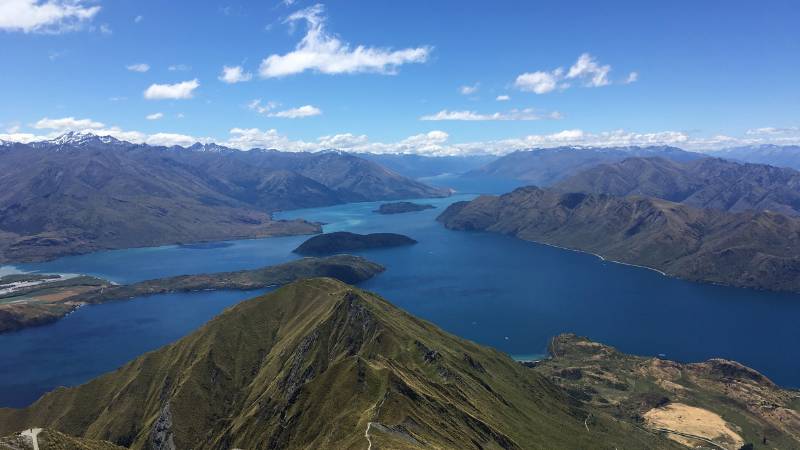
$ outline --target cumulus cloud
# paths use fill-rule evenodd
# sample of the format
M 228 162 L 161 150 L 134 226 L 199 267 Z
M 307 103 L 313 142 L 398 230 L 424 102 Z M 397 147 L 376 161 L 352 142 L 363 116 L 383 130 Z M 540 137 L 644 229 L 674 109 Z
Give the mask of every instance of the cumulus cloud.
M 252 74 L 244 70 L 242 66 L 224 66 L 221 74 L 218 78 L 219 80 L 224 82 L 230 84 L 249 81 L 252 79 Z
M 559 84 L 563 76 L 563 68 L 558 68 L 551 72 L 538 71 L 530 73 L 523 73 L 516 78 L 514 85 L 521 91 L 533 92 L 537 94 L 545 94 L 553 91 L 560 87 L 565 89 L 569 84 Z
M 144 93 L 144 97 L 151 100 L 170 99 L 188 99 L 193 98 L 193 93 L 195 89 L 199 87 L 200 83 L 197 79 L 196 79 L 173 84 L 153 84 L 146 89 Z
M 143 73 L 148 71 L 150 70 L 150 66 L 148 64 L 144 63 L 137 63 L 139 64 L 134 64 L 126 66 L 126 69 L 130 71 Z
M 402 64 L 426 62 L 431 51 L 430 47 L 419 47 L 396 50 L 359 45 L 354 47 L 328 32 L 325 27 L 324 5 L 318 4 L 291 14 L 286 20 L 287 23 L 294 24 L 299 21 L 305 21 L 307 25 L 307 32 L 294 50 L 283 55 L 273 54 L 261 61 L 259 75 L 264 78 L 282 77 L 309 71 L 314 71 L 327 74 L 343 74 L 367 72 L 387 74 L 395 73 Z
M 479 83 L 475 83 L 474 85 L 466 85 L 462 86 L 459 88 L 459 92 L 463 95 L 470 95 L 474 94 L 478 91 L 479 87 Z
M 169 146 L 184 146 L 182 147 L 190 146 L 197 142 L 207 141 L 204 139 L 199 139 L 188 135 L 172 133 L 156 133 L 145 137 L 144 142 L 150 145 Z
M 26 33 L 59 33 L 76 30 L 96 16 L 100 9 L 98 5 L 91 5 L 82 0 L 2 0 L 0 4 L 0 30 L 11 31 L 20 31 Z
M 537 94 L 544 94 L 569 88 L 573 82 L 577 82 L 586 87 L 600 87 L 610 85 L 609 74 L 612 69 L 610 65 L 602 65 L 590 53 L 582 53 L 575 62 L 567 71 L 562 67 L 549 71 L 526 72 L 518 76 L 513 85 L 521 91 L 533 92 Z M 631 72 L 626 79 L 621 82 L 628 85 L 638 80 L 638 72 Z
M 566 76 L 567 79 L 579 79 L 584 80 L 585 85 L 589 87 L 599 87 L 609 85 L 608 74 L 611 69 L 611 65 L 601 65 L 588 52 L 580 55 L 576 63 L 571 66 Z
M 73 117 L 67 117 L 56 119 L 51 119 L 46 117 L 36 122 L 33 127 L 37 129 L 68 130 L 100 129 L 106 126 L 102 123 L 90 119 L 76 119 Z
M 160 112 L 158 112 L 156 113 L 150 114 L 146 116 L 146 119 L 149 120 L 158 120 L 164 117 L 164 114 Z
M 513 109 L 507 112 L 497 112 L 489 114 L 483 114 L 467 110 L 456 111 L 442 110 L 435 114 L 423 116 L 419 119 L 425 121 L 528 121 L 539 120 L 548 118 L 553 119 L 557 119 L 561 118 L 560 113 L 556 112 L 541 114 L 529 107 L 524 109 Z
M 274 110 L 280 106 L 279 103 L 271 101 L 263 104 L 260 98 L 252 101 L 248 104 L 248 108 L 261 114 L 263 114 L 269 117 L 288 118 L 292 119 L 310 117 L 320 115 L 322 114 L 322 110 L 312 105 L 306 105 L 279 111 Z
M 510 100 L 510 96 L 508 95 L 499 95 L 496 97 L 496 101 L 508 101 Z
M 320 146 L 324 148 L 335 149 L 350 150 L 368 144 L 369 141 L 367 135 L 355 135 L 351 133 L 344 133 L 340 134 L 323 136 L 318 139 Z

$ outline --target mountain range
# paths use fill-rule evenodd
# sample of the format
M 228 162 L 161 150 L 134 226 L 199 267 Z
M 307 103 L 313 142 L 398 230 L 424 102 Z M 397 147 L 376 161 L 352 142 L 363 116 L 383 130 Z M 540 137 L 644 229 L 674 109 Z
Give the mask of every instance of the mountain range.
M 667 439 L 583 405 L 547 379 L 497 351 L 450 335 L 429 323 L 410 316 L 375 295 L 329 278 L 301 280 L 266 295 L 234 306 L 185 338 L 134 360 L 115 371 L 77 387 L 56 389 L 24 410 L 0 409 L 0 436 L 37 426 L 85 439 L 101 440 L 132 449 L 371 448 L 415 449 L 428 448 L 520 449 L 525 448 L 681 448 Z
M 718 157 L 746 162 L 772 165 L 775 166 L 792 168 L 796 170 L 800 170 L 800 146 L 796 145 L 783 145 L 766 144 L 762 145 L 755 145 L 734 147 L 706 152 L 710 155 Z
M 395 172 L 414 179 L 428 178 L 446 175 L 459 175 L 475 170 L 499 158 L 493 155 L 472 155 L 428 156 L 413 154 L 393 154 L 359 153 L 359 157 L 375 162 Z
M 27 144 L 7 143 L 0 144 L 0 262 L 44 260 L 64 255 L 110 249 L 227 239 L 317 233 L 321 226 L 300 220 L 290 221 L 272 220 L 270 213 L 281 210 L 330 205 L 347 202 L 445 196 L 448 192 L 401 176 L 374 163 L 343 152 L 293 153 L 259 149 L 240 151 L 213 144 L 196 144 L 190 147 L 159 147 L 125 142 L 106 136 L 78 133 L 69 133 L 53 140 Z
M 465 173 L 462 178 L 509 179 L 540 186 L 548 186 L 580 171 L 600 164 L 616 162 L 631 157 L 645 157 L 656 156 L 676 161 L 687 161 L 703 157 L 703 155 L 667 146 L 650 146 L 646 147 L 571 147 L 539 148 L 517 151 L 506 155 L 479 168 Z
M 619 196 L 641 196 L 656 197 L 697 207 L 736 212 L 749 210 L 770 211 L 792 215 L 800 215 L 800 171 L 761 164 L 742 163 L 716 158 L 704 158 L 681 162 L 655 157 L 651 158 L 630 158 L 614 163 L 598 165 L 558 182 L 554 187 L 566 192 L 604 193 Z
M 552 189 L 525 187 L 500 196 L 481 196 L 469 202 L 457 202 L 446 209 L 438 218 L 447 228 L 458 230 L 483 230 L 511 235 L 527 240 L 594 253 L 607 259 L 656 269 L 670 275 L 690 280 L 769 290 L 800 292 L 800 219 L 776 213 L 751 211 L 735 213 L 694 207 L 649 197 L 617 197 L 605 194 L 566 193 Z

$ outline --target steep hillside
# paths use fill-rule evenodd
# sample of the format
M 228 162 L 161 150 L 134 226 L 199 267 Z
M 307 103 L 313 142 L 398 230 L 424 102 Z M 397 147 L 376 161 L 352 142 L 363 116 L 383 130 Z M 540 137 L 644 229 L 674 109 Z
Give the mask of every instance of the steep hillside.
M 500 158 L 478 169 L 465 174 L 464 178 L 478 178 L 482 177 L 491 178 L 512 179 L 540 186 L 549 186 L 567 177 L 586 169 L 600 164 L 616 162 L 631 157 L 640 157 L 657 156 L 676 161 L 687 161 L 702 157 L 702 155 L 685 151 L 674 147 L 658 146 L 660 147 L 627 147 L 591 148 L 569 147 L 547 148 L 517 151 Z
M 290 153 L 262 150 L 244 152 L 210 144 L 170 148 L 131 144 L 111 138 L 72 133 L 52 141 L 2 146 L 0 161 L 0 262 L 42 260 L 70 254 L 110 249 L 239 238 L 318 233 L 320 225 L 299 221 L 272 220 L 269 213 L 280 210 L 329 205 L 353 201 L 388 200 L 417 197 L 445 196 L 446 192 L 400 176 L 371 162 L 341 153 Z
M 734 212 L 751 210 L 770 211 L 792 215 L 800 215 L 800 172 L 788 169 L 759 164 L 744 164 L 717 158 L 706 158 L 680 163 L 660 158 L 631 158 L 612 164 L 603 164 L 583 171 L 558 183 L 553 187 L 566 192 L 604 193 L 619 196 L 629 196 L 634 195 L 656 197 L 693 206 Z
M 451 205 L 438 219 L 448 228 L 458 230 L 483 230 L 513 235 L 523 239 L 595 253 L 607 259 L 654 268 L 670 275 L 692 280 L 763 289 L 800 292 L 800 219 L 767 212 L 730 213 L 696 208 L 659 199 L 561 192 L 528 186 L 500 196 L 482 196 L 470 202 L 461 202 Z
M 24 410 L 0 409 L 0 433 L 7 434 L 37 425 L 84 438 L 99 439 L 135 449 L 328 448 L 486 448 L 525 449 L 622 448 L 678 448 L 664 438 L 584 408 L 549 381 L 501 353 L 458 338 L 401 311 L 376 296 L 330 279 L 315 279 L 296 282 L 273 293 L 234 306 L 189 336 L 79 387 L 55 390 Z

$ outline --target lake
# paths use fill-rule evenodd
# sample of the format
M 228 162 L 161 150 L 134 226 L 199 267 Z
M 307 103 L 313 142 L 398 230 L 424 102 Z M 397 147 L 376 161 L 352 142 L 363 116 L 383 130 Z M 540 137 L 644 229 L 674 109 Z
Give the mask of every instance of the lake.
M 451 202 L 472 198 L 464 194 L 446 199 L 416 200 L 436 205 L 438 209 L 384 216 L 373 212 L 381 202 L 351 204 L 278 213 L 281 218 L 300 217 L 325 223 L 325 231 L 399 232 L 420 241 L 414 246 L 360 252 L 356 253 L 387 266 L 387 271 L 359 286 L 377 292 L 398 306 L 453 333 L 528 360 L 545 352 L 549 337 L 564 332 L 574 332 L 634 354 L 659 355 L 681 361 L 699 361 L 714 357 L 735 359 L 762 372 L 783 386 L 800 387 L 800 359 L 795 348 L 800 341 L 800 295 L 763 292 L 686 282 L 662 276 L 654 271 L 607 262 L 588 254 L 564 250 L 494 234 L 445 230 L 434 218 Z M 23 406 L 57 385 L 75 385 L 117 367 L 136 356 L 178 339 L 234 303 L 256 295 L 252 292 L 221 292 L 163 295 L 81 308 L 59 323 L 0 335 L 0 406 Z M 113 251 L 62 258 L 51 262 L 0 267 L 0 271 L 16 270 L 91 274 L 124 283 L 173 275 L 246 269 L 287 261 L 298 257 L 290 252 L 307 237 L 287 237 L 226 242 L 218 245 L 174 246 Z

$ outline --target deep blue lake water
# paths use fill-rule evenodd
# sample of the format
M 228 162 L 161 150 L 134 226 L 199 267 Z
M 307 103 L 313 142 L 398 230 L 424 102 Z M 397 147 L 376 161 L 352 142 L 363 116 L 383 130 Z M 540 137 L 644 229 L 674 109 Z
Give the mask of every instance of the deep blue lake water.
M 573 332 L 613 345 L 626 352 L 644 355 L 665 354 L 667 358 L 683 361 L 698 361 L 713 357 L 732 358 L 761 371 L 782 385 L 800 387 L 800 326 L 800 295 L 772 293 L 692 283 L 665 277 L 653 271 L 603 261 L 591 255 L 554 248 L 495 234 L 447 231 L 434 218 L 450 203 L 470 196 L 430 200 L 438 209 L 383 217 L 372 212 L 379 203 L 362 203 L 287 212 L 278 216 L 285 218 L 301 217 L 326 223 L 325 231 L 396 232 L 407 234 L 420 242 L 416 246 L 368 251 L 359 253 L 388 267 L 386 272 L 359 286 L 379 293 L 393 303 L 456 334 L 518 356 L 543 354 L 549 337 L 562 332 Z M 178 339 L 237 301 L 256 295 L 252 292 L 209 292 L 194 294 L 171 294 L 82 308 L 63 320 L 51 325 L 0 335 L 0 406 L 23 406 L 57 385 L 75 385 L 116 367 L 140 354 Z M 124 283 L 172 275 L 254 268 L 297 258 L 291 252 L 305 236 L 228 242 L 224 245 L 184 247 L 174 246 L 104 252 L 65 258 L 46 263 L 21 265 L 16 268 L 29 271 L 88 273 Z

